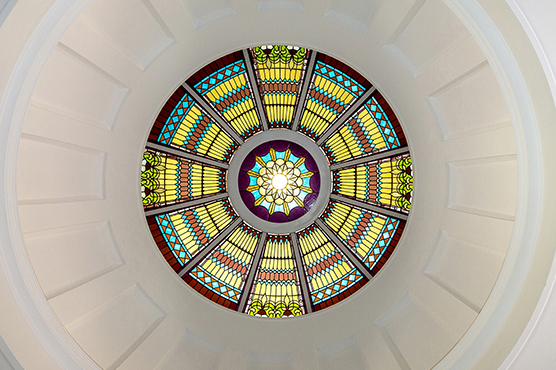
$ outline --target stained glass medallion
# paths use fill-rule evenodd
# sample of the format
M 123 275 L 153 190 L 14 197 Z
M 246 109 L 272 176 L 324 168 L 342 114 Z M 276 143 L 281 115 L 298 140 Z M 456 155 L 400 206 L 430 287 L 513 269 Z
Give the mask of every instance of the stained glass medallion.
M 170 266 L 190 288 L 221 306 L 253 316 L 265 318 L 286 318 L 306 315 L 342 301 L 370 282 L 390 258 L 402 237 L 410 213 L 413 196 L 413 163 L 402 127 L 391 106 L 366 78 L 345 63 L 317 51 L 291 45 L 263 45 L 235 52 L 213 61 L 189 77 L 167 100 L 152 127 L 142 159 L 141 196 L 147 222 L 155 243 Z
M 258 218 L 278 223 L 292 221 L 301 217 L 309 211 L 315 203 L 318 197 L 320 188 L 320 178 L 319 169 L 314 159 L 307 151 L 297 144 L 282 140 L 274 140 L 260 145 L 251 151 L 242 164 L 238 179 L 238 185 L 243 202 Z

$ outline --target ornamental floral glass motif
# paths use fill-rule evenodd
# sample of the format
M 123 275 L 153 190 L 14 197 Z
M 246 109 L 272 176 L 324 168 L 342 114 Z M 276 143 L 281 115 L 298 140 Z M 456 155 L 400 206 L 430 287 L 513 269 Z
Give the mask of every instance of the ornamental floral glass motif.
M 402 156 L 375 161 L 359 166 L 341 169 L 333 172 L 333 193 L 361 200 L 361 201 L 375 204 L 379 206 L 395 209 L 401 212 L 408 213 L 411 206 L 411 197 L 413 189 L 412 163 L 409 155 Z
M 143 156 L 142 164 L 141 183 L 142 199 L 144 207 L 147 208 L 181 202 L 202 196 L 224 192 L 226 188 L 225 181 L 225 172 L 221 169 L 167 154 L 150 150 L 146 150 Z
M 292 318 L 324 309 L 347 298 L 367 283 L 386 263 L 401 239 L 411 207 L 413 192 L 413 163 L 401 125 L 388 102 L 363 76 L 347 65 L 322 53 L 298 46 L 263 45 L 232 53 L 212 62 L 192 75 L 167 100 L 152 127 L 142 159 L 140 182 L 142 202 L 147 222 L 155 243 L 170 266 L 189 287 L 221 306 L 259 318 Z M 286 132 L 291 139 L 273 138 L 274 133 Z M 237 178 L 230 178 L 234 163 L 238 163 Z M 311 139 L 300 144 L 299 136 Z M 238 194 L 231 191 L 231 184 L 237 188 Z M 244 147 L 252 140 L 258 144 Z M 240 204 L 249 214 L 236 207 Z
M 239 187 L 243 201 L 257 217 L 274 222 L 284 222 L 296 220 L 310 210 L 315 202 L 320 190 L 320 176 L 318 168 L 312 156 L 304 149 L 296 144 L 285 141 L 272 141 L 263 144 L 254 149 L 244 160 L 238 180 Z
M 293 122 L 295 110 L 298 102 L 301 84 L 305 75 L 305 71 L 308 60 L 308 50 L 304 48 L 281 45 L 257 46 L 251 50 L 254 61 L 254 66 L 257 73 L 257 83 L 260 87 L 260 91 L 265 109 L 266 117 L 271 128 L 291 128 Z
M 247 308 L 247 313 L 253 316 L 270 317 L 299 316 L 304 313 L 303 302 L 301 296 L 298 272 L 291 244 L 288 236 L 280 235 L 272 235 L 268 237 L 264 246 L 264 251 L 256 273 L 256 278 Z

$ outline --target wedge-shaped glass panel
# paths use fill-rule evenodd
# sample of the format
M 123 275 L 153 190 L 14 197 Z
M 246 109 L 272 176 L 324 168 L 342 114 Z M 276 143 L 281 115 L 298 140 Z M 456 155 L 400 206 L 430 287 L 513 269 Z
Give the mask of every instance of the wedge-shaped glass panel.
M 213 158 L 223 162 L 229 162 L 238 145 L 193 99 L 181 86 L 168 101 L 156 120 L 149 136 L 149 141 L 181 149 L 191 153 Z
M 152 150 L 146 149 L 143 155 L 141 177 L 142 202 L 145 209 L 178 203 L 201 197 L 226 192 L 226 170 L 214 167 Z
M 402 212 L 407 214 L 411 207 L 413 187 L 413 179 L 411 158 L 408 154 L 406 155 L 375 161 L 364 165 L 342 169 L 333 172 L 333 193 L 360 200 L 368 203 Z
M 215 302 L 224 306 L 236 310 L 239 303 L 239 300 L 243 291 L 248 272 L 250 270 L 254 252 L 261 233 L 242 223 L 237 229 L 232 232 L 230 236 L 217 247 L 201 262 L 185 275 L 184 280 L 191 286 L 205 296 Z
M 267 120 L 269 124 L 270 128 L 291 128 L 298 101 L 301 84 L 305 75 L 309 53 L 307 49 L 298 47 L 282 45 L 270 45 L 251 48 L 251 53 L 256 74 L 257 82 L 264 106 Z
M 252 91 L 241 52 L 237 52 L 228 55 L 210 64 L 198 72 L 189 79 L 188 83 L 197 90 L 199 94 L 205 98 L 244 139 L 246 139 L 262 129 L 256 109 Z
M 175 212 L 146 217 L 155 241 L 168 262 L 176 271 L 185 265 L 213 239 L 231 223 L 237 217 L 228 200 L 224 200 Z
M 391 255 L 399 240 L 405 226 L 405 221 L 371 212 L 340 203 L 332 201 L 324 212 L 321 217 L 325 222 L 369 269 L 373 275 L 377 273 Z
M 301 295 L 298 270 L 295 261 L 294 252 L 288 236 L 284 235 L 271 235 L 267 238 L 261 260 L 257 269 L 255 279 L 246 310 L 246 313 L 255 316 L 278 318 L 280 317 L 299 316 L 306 312 L 304 306 Z
M 323 150 L 328 157 L 331 163 L 335 163 L 365 155 L 398 148 L 407 145 L 405 137 L 397 119 L 390 107 L 381 95 L 377 92 L 338 131 L 329 138 L 323 146 Z
M 306 275 L 308 280 L 311 300 L 315 311 L 322 309 L 343 299 L 350 295 L 364 285 L 367 281 L 360 271 L 355 268 L 342 252 L 333 244 L 317 226 L 313 225 L 299 232 L 299 242 Z
M 350 106 L 370 87 L 370 83 L 364 78 L 352 69 L 344 64 L 332 58 L 319 54 L 317 60 L 311 84 L 306 101 L 302 118 L 299 130 L 311 138 L 316 139 Z

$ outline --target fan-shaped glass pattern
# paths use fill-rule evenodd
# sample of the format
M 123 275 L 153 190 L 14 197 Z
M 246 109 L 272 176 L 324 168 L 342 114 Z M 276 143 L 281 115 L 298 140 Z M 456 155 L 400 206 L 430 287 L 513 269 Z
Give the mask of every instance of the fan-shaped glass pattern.
M 370 281 L 391 256 L 401 237 L 411 208 L 413 189 L 412 161 L 402 128 L 391 107 L 369 81 L 349 66 L 324 54 L 301 47 L 282 45 L 265 45 L 235 52 L 212 62 L 191 76 L 168 100 L 160 112 L 149 135 L 142 161 L 141 178 L 142 201 L 147 221 L 155 242 L 169 264 L 188 285 L 217 304 L 254 316 L 272 318 L 300 316 L 323 309 L 348 297 Z M 286 140 L 279 133 L 289 132 Z

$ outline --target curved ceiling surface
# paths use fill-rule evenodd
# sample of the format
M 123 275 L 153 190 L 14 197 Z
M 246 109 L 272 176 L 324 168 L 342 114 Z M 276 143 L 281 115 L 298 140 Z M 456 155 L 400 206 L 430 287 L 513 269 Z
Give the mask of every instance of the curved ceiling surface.
M 504 98 L 511 94 L 501 82 L 502 69 L 484 41 L 466 27 L 447 2 L 438 0 L 411 3 L 401 0 L 384 1 L 375 10 L 366 7 L 371 1 L 339 6 L 340 1 L 330 1 L 330 9 L 316 0 L 301 1 L 303 10 L 272 10 L 247 2 L 170 2 L 130 0 L 96 0 L 80 2 L 85 10 L 58 27 L 42 56 L 37 58 L 20 99 L 26 110 L 25 119 L 13 119 L 19 151 L 17 166 L 17 207 L 24 244 L 17 253 L 19 266 L 29 266 L 27 286 L 36 286 L 35 296 L 52 318 L 48 325 L 64 328 L 59 336 L 75 348 L 71 353 L 94 363 L 83 368 L 147 368 L 174 369 L 186 364 L 193 368 L 257 369 L 273 361 L 277 368 L 396 368 L 427 369 L 461 354 L 492 314 L 519 250 L 521 225 L 519 199 L 518 177 L 523 150 L 518 125 L 511 126 L 515 107 Z M 253 109 L 244 109 L 248 116 L 276 126 L 266 129 L 225 116 L 209 98 L 195 96 L 195 84 L 223 67 L 225 63 L 193 83 L 185 78 L 217 56 L 268 41 L 303 45 L 343 60 L 371 79 L 403 122 L 415 175 L 412 212 L 396 250 L 385 268 L 356 294 L 329 309 L 291 320 L 256 320 L 213 303 L 188 286 L 163 257 L 173 255 L 176 269 L 202 265 L 205 249 L 191 250 L 191 259 L 181 267 L 178 257 L 189 258 L 185 250 L 158 251 L 146 219 L 161 216 L 178 214 L 228 202 L 224 210 L 236 218 L 215 232 L 213 253 L 243 227 L 268 236 L 260 243 L 290 243 L 297 274 L 305 272 L 304 262 L 297 263 L 289 222 L 304 223 L 313 208 L 273 217 L 289 221 L 272 224 L 287 231 L 273 233 L 254 220 L 270 221 L 271 211 L 253 213 L 251 202 L 241 197 L 240 180 L 229 181 L 231 171 L 241 171 L 240 159 L 259 147 L 250 143 L 267 133 L 285 132 L 311 141 L 333 172 L 349 161 L 365 160 L 355 167 L 363 169 L 369 160 L 398 149 L 333 160 L 323 148 L 328 130 L 316 134 L 286 126 L 301 120 L 269 119 L 252 50 L 241 51 L 230 63 L 251 58 L 254 78 L 246 78 Z M 229 137 L 230 147 L 213 144 L 203 155 L 203 147 L 157 142 L 159 137 L 146 139 L 164 103 L 182 80 L 172 103 L 162 110 L 168 115 L 158 124 L 164 125 L 186 92 L 204 118 L 198 123 L 219 131 L 218 138 Z M 148 160 L 164 172 L 169 161 L 213 179 L 214 189 L 210 193 L 186 180 L 187 187 L 142 207 L 138 173 Z M 363 212 L 397 212 L 359 196 L 334 193 L 332 175 L 328 191 L 337 204 Z M 342 237 L 325 222 L 328 199 L 314 221 L 299 228 Z M 345 241 L 330 241 L 351 264 L 364 264 Z M 251 167 L 264 187 L 280 198 L 279 185 Z M 33 18 L 33 2 L 18 1 L 20 19 Z M 283 116 L 295 118 L 297 103 L 283 103 Z M 514 27 L 503 35 L 512 42 L 519 30 Z M 285 159 L 284 143 L 271 144 Z M 361 109 L 362 100 L 343 111 Z M 303 60 L 306 65 L 313 54 L 309 49 Z M 507 5 L 501 2 L 490 5 L 497 10 Z M 354 265 L 363 276 L 369 269 Z M 177 185 L 177 170 L 169 177 Z M 391 215 L 403 221 L 403 212 Z M 207 20 L 206 14 L 222 15 Z M 494 17 L 504 13 L 488 11 Z

